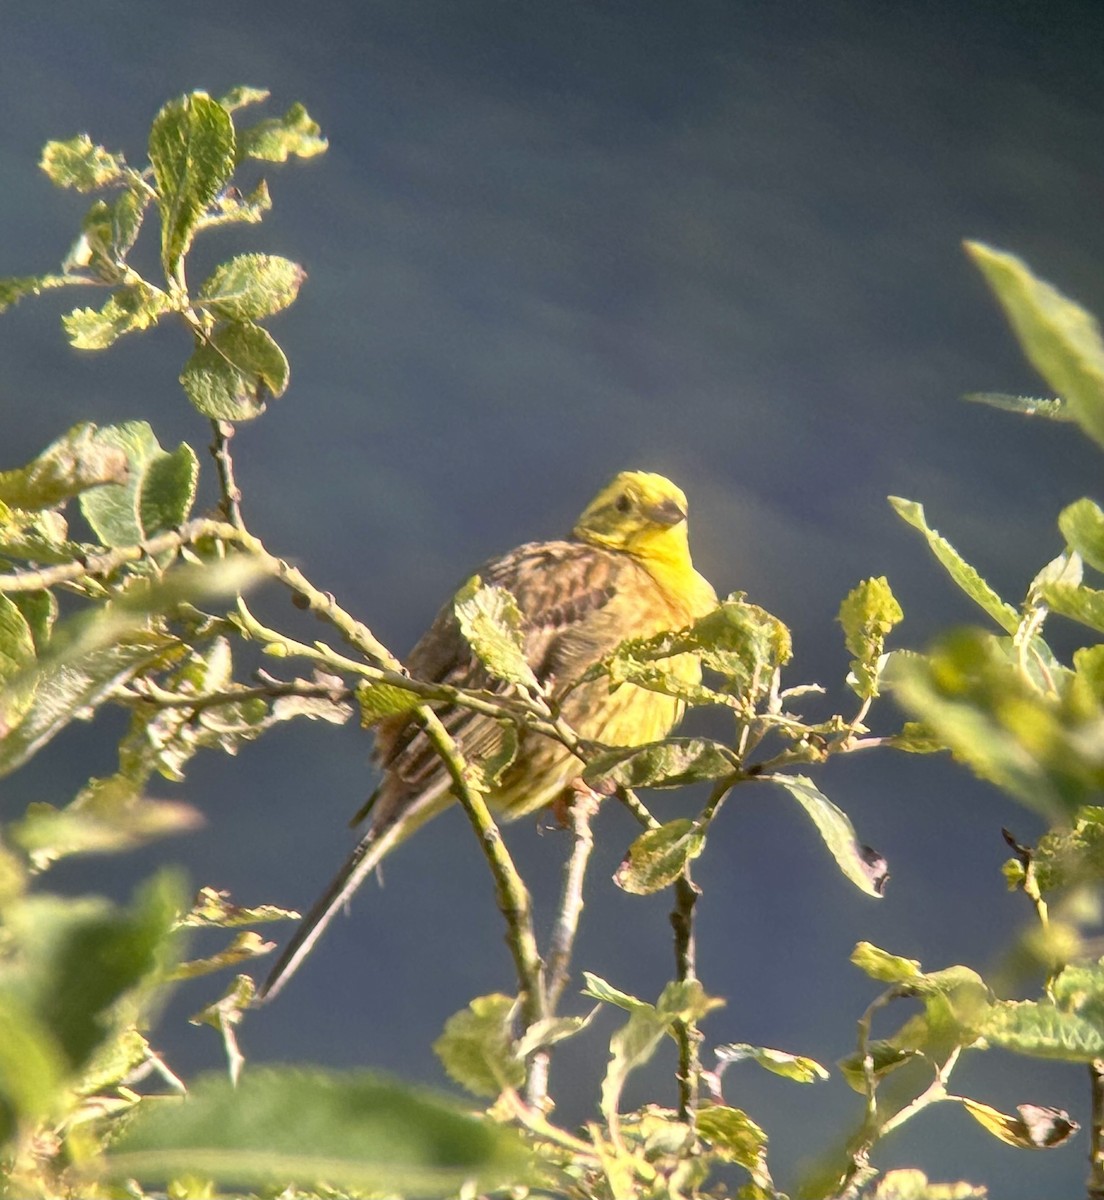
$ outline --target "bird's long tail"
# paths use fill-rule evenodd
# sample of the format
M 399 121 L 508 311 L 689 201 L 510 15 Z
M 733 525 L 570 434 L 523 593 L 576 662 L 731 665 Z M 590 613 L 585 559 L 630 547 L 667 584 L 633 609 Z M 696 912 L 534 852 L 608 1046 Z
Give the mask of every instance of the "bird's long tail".
M 294 936 L 284 950 L 257 994 L 256 1003 L 266 1002 L 278 994 L 296 971 L 335 916 L 389 851 L 409 832 L 402 821 L 393 821 L 383 828 L 369 830 L 357 845 L 329 886 L 302 920 Z

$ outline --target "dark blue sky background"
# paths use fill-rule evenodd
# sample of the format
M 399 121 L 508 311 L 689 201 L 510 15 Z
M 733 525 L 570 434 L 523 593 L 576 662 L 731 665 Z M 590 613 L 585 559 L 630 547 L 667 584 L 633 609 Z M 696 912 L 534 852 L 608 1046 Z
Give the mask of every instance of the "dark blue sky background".
M 690 493 L 695 559 L 721 592 L 742 588 L 793 627 L 797 656 L 787 682 L 821 681 L 842 706 L 847 657 L 833 616 L 859 577 L 887 573 L 909 614 L 898 644 L 915 644 L 972 613 L 883 501 L 890 492 L 926 502 L 931 520 L 1013 601 L 1060 544 L 1054 521 L 1062 505 L 1097 488 L 1099 456 L 1072 431 L 961 403 L 971 389 L 1040 390 L 959 243 L 967 235 L 1013 250 L 1089 308 L 1104 312 L 1102 6 L 1085 3 L 617 3 L 381 0 L 359 3 L 5 4 L 0 15 L 0 275 L 51 270 L 64 254 L 84 204 L 52 189 L 35 166 L 43 141 L 83 131 L 139 161 L 149 121 L 165 98 L 196 87 L 268 86 L 277 110 L 301 99 L 332 141 L 323 159 L 268 172 L 276 210 L 263 226 L 209 235 L 191 272 L 249 248 L 293 256 L 311 275 L 298 305 L 272 323 L 293 364 L 290 392 L 234 441 L 249 523 L 402 653 L 473 564 L 524 540 L 561 535 L 599 484 L 622 467 L 662 470 Z M 959 961 L 987 970 L 1028 914 L 1001 886 L 1002 823 L 1031 839 L 1033 819 L 945 762 L 883 755 L 830 764 L 816 779 L 890 861 L 893 883 L 879 904 L 844 883 L 791 800 L 760 787 L 734 797 L 699 868 L 701 976 L 729 1005 L 708 1021 L 709 1040 L 761 1042 L 832 1061 L 853 1046 L 854 1022 L 875 990 L 846 960 L 860 937 L 938 968 Z M 442 1081 L 428 1047 L 446 1018 L 476 994 L 513 987 L 490 887 L 461 817 L 450 813 L 401 851 L 278 1002 L 246 1023 L 242 1043 L 252 1059 L 376 1064 L 416 1080 Z M 207 814 L 204 832 L 127 859 L 58 867 L 58 885 L 121 891 L 167 856 L 241 901 L 308 905 L 350 845 L 345 822 L 371 787 L 367 739 L 355 729 L 290 728 L 233 760 L 201 760 L 179 792 Z M 90 356 L 64 344 L 56 295 L 24 304 L 0 319 L 3 466 L 22 462 L 76 420 L 151 419 L 164 445 L 210 440 L 175 384 L 188 339 L 172 327 Z M 629 898 L 609 882 L 634 828 L 612 805 L 604 814 L 576 964 L 651 999 L 671 974 L 666 898 Z M 951 1106 L 919 1118 L 878 1159 L 986 1181 L 1003 1200 L 1077 1193 L 1087 1144 L 1033 1156 L 998 1145 Z M 728 1090 L 769 1129 L 781 1185 L 859 1114 L 858 1100 L 838 1079 L 812 1089 L 733 1072 Z M 961 1068 L 961 1088 L 1004 1108 L 1029 1100 L 1088 1114 L 1083 1072 L 990 1054 Z M 72 732 L 4 788 L 6 814 L 34 798 L 64 803 L 88 773 L 112 770 L 111 722 Z M 563 1053 L 555 1080 L 564 1120 L 592 1113 L 613 1017 Z M 180 1022 L 213 996 L 207 980 L 173 1004 L 161 1044 L 183 1070 L 220 1063 L 217 1038 Z M 526 824 L 510 834 L 544 915 L 552 906 L 567 838 Z M 629 1098 L 673 1102 L 670 1074 L 652 1073 Z M 273 621 L 294 619 L 282 595 L 261 604 Z M 687 800 L 655 795 L 657 813 L 686 812 Z

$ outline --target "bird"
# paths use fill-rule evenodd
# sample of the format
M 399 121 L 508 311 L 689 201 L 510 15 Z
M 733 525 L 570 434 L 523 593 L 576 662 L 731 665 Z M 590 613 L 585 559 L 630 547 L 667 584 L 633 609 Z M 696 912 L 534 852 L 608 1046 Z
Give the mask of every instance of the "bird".
M 585 743 L 628 748 L 664 738 L 680 720 L 685 706 L 679 699 L 625 682 L 615 688 L 602 676 L 580 682 L 586 671 L 627 640 L 684 628 L 717 607 L 715 589 L 693 566 L 688 540 L 686 496 L 664 475 L 634 470 L 618 473 L 583 510 L 568 539 L 528 543 L 477 568 L 482 583 L 511 592 L 520 612 L 524 655 L 546 698 Z M 287 983 L 335 915 L 381 861 L 398 844 L 454 800 L 450 778 L 413 712 L 387 718 L 377 725 L 374 757 L 383 774 L 378 788 L 356 816 L 367 821 L 366 831 L 333 881 L 303 919 L 257 995 L 258 1002 L 270 1001 Z M 514 820 L 566 797 L 582 773 L 584 762 L 559 742 L 532 729 L 521 729 L 514 758 L 485 797 L 489 808 L 502 820 Z M 468 644 L 450 600 L 405 660 L 409 675 L 421 681 L 505 693 L 509 685 L 493 678 Z M 458 705 L 433 706 L 467 762 L 487 761 L 502 749 L 507 734 L 501 721 Z M 692 684 L 700 680 L 700 663 L 690 654 L 668 658 L 668 669 Z

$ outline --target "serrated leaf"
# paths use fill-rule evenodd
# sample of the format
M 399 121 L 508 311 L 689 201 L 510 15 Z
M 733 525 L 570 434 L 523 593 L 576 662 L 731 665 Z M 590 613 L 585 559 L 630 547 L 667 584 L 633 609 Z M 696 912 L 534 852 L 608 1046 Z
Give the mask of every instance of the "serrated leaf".
M 68 275 L 47 274 L 34 276 L 7 277 L 0 279 L 0 313 L 27 296 L 38 295 L 45 291 L 67 286 L 87 284 L 90 280 Z
M 1040 398 L 990 392 L 975 392 L 964 395 L 965 400 L 1016 413 L 1026 416 L 1039 416 L 1059 421 L 1070 421 L 1074 419 L 1068 404 L 1062 398 Z
M 151 455 L 145 464 L 138 490 L 138 518 L 145 537 L 177 528 L 186 521 L 195 499 L 199 469 L 198 459 L 188 443 L 181 443 L 174 451 Z
M 598 1010 L 597 1006 L 584 1017 L 552 1017 L 539 1020 L 529 1027 L 515 1045 L 515 1053 L 523 1060 L 536 1051 L 553 1045 L 574 1036 L 588 1026 Z
M 1104 571 L 1104 511 L 1089 498 L 1083 498 L 1066 507 L 1059 516 L 1058 525 L 1067 542 L 1090 566 L 1099 571 Z
M 80 500 L 82 513 L 105 546 L 125 546 L 138 544 L 155 533 L 178 526 L 187 516 L 194 498 L 198 466 L 194 452 L 184 442 L 171 454 L 162 450 L 149 424 L 143 420 L 101 428 L 93 434 L 96 445 L 124 452 L 128 466 L 126 482 L 83 492 Z
M 494 677 L 530 690 L 539 690 L 539 684 L 525 656 L 523 619 L 515 597 L 504 588 L 485 585 L 476 574 L 455 594 L 453 608 L 463 635 L 480 661 Z
M 271 905 L 245 907 L 234 904 L 229 899 L 230 893 L 203 886 L 197 894 L 190 909 L 180 921 L 183 927 L 208 927 L 229 928 L 281 920 L 298 920 L 300 913 Z
M 360 710 L 361 725 L 365 728 L 370 728 L 380 721 L 392 717 L 410 713 L 419 707 L 422 702 L 420 698 L 412 692 L 390 684 L 365 682 L 356 685 L 356 697 Z
M 86 269 L 100 281 L 113 284 L 122 282 L 125 277 L 125 258 L 137 239 L 147 209 L 152 199 L 151 190 L 136 181 L 122 191 L 114 201 L 97 200 L 82 219 L 81 234 L 70 249 L 63 263 L 65 272 Z
M 100 309 L 78 308 L 63 316 L 62 323 L 69 342 L 75 349 L 90 350 L 104 350 L 125 334 L 146 329 L 155 324 L 171 308 L 166 295 L 143 284 L 136 284 L 115 290 Z
M 262 179 L 249 193 L 244 195 L 236 187 L 228 187 L 219 195 L 199 224 L 199 228 L 208 228 L 226 224 L 241 223 L 258 224 L 272 207 L 272 201 L 266 181 Z
M 998 1001 L 992 1005 L 979 1030 L 988 1043 L 1031 1057 L 1076 1062 L 1090 1062 L 1104 1055 L 1104 1028 L 1100 1023 L 1073 1012 L 1065 1012 L 1046 1001 Z
M 1054 390 L 1068 403 L 1072 417 L 1097 442 L 1104 445 L 1104 343 L 1096 320 L 1087 311 L 1063 295 L 1058 289 L 1036 277 L 1021 259 L 978 242 L 967 242 L 965 246 L 999 301 L 1027 358 Z
M 704 837 L 693 820 L 679 819 L 642 833 L 632 844 L 625 859 L 614 874 L 614 883 L 631 894 L 648 895 L 670 886 L 681 873 L 687 863 L 698 857 L 704 847 Z
M 525 1073 L 524 1063 L 517 1053 L 511 1029 L 517 1002 L 512 998 L 499 993 L 475 998 L 467 1007 L 449 1018 L 442 1034 L 433 1044 L 433 1049 L 450 1077 L 474 1095 L 495 1097 L 508 1088 L 518 1088 L 524 1083 Z
M 721 1105 L 710 1105 L 700 1109 L 694 1116 L 698 1133 L 709 1143 L 712 1150 L 724 1160 L 737 1163 L 755 1174 L 764 1168 L 767 1143 L 767 1134 L 743 1110 Z
M 128 177 L 123 156 L 108 152 L 104 147 L 93 144 L 87 134 L 80 134 L 66 141 L 50 141 L 46 145 L 39 165 L 56 186 L 88 192 L 123 181 Z
M 185 1173 L 209 1178 L 222 1190 L 283 1189 L 292 1184 L 314 1188 L 322 1178 L 330 1188 L 430 1197 L 456 1194 L 469 1185 L 481 1192 L 528 1182 L 531 1156 L 516 1133 L 465 1113 L 453 1103 L 364 1072 L 325 1072 L 314 1068 L 259 1068 L 245 1072 L 235 1088 L 223 1074 L 201 1078 L 191 1086 L 187 1099 L 146 1102 L 105 1157 L 92 1167 L 106 1177 L 158 1186 Z
M 1080 1127 L 1064 1110 L 1034 1105 L 1017 1105 L 1018 1117 L 1014 1117 L 975 1100 L 963 1098 L 962 1105 L 980 1125 L 1002 1142 L 1023 1149 L 1048 1149 L 1061 1145 L 1076 1133 Z
M 885 576 L 863 580 L 848 595 L 841 604 L 838 619 L 844 630 L 846 646 L 852 655 L 853 690 L 864 700 L 878 695 L 879 662 L 883 654 L 886 636 L 903 618 L 903 612 L 893 593 Z
M 223 318 L 231 320 L 256 320 L 273 314 L 293 304 L 306 274 L 298 264 L 280 256 L 254 253 L 240 255 L 217 267 L 200 289 L 196 303 Z
M 583 777 L 590 786 L 603 788 L 624 787 L 679 787 L 697 781 L 721 779 L 734 775 L 739 769 L 739 764 L 733 752 L 720 743 L 704 738 L 669 738 L 659 742 L 649 743 L 643 746 L 609 750 L 593 756 L 584 768 Z
M 830 1074 L 822 1065 L 811 1058 L 767 1047 L 732 1043 L 716 1047 L 715 1052 L 718 1062 L 717 1074 L 721 1074 L 728 1065 L 735 1062 L 749 1060 L 771 1072 L 793 1081 L 807 1084 L 828 1079 Z
M 244 421 L 260 415 L 265 409 L 268 398 L 279 398 L 287 388 L 289 377 L 288 362 L 280 347 L 266 330 L 249 322 L 233 322 L 219 325 L 209 339 L 202 342 L 188 360 L 180 377 L 180 381 L 195 408 L 202 414 L 213 419 Z
M 901 518 L 923 534 L 931 551 L 958 587 L 1008 633 L 1016 633 L 1020 623 L 1020 615 L 1014 607 L 1001 599 L 973 567 L 962 558 L 950 543 L 927 524 L 923 506 L 919 503 L 890 495 L 889 503 Z
M 918 961 L 891 954 L 863 940 L 857 944 L 849 960 L 872 978 L 883 982 L 894 983 L 912 983 L 918 981 L 923 975 L 921 966 Z
M 225 108 L 203 92 L 194 92 L 167 103 L 160 111 L 151 126 L 148 151 L 156 179 L 162 223 L 162 266 L 167 279 L 174 279 L 189 248 L 198 222 L 230 178 L 235 164 L 235 135 L 232 120 Z
M 316 156 L 328 148 L 328 141 L 320 135 L 320 129 L 301 104 L 295 103 L 281 118 L 269 118 L 241 131 L 239 138 L 240 155 L 272 162 L 284 162 L 292 155 L 304 158 Z
M 1041 598 L 1053 612 L 1066 617 L 1099 632 L 1104 632 L 1104 590 L 1095 589 L 1066 583 L 1051 583 L 1042 588 Z
M 868 895 L 879 898 L 883 895 L 889 876 L 885 861 L 877 852 L 859 842 L 849 818 L 818 789 L 811 779 L 805 776 L 778 774 L 763 778 L 784 788 L 801 806 L 812 820 L 817 830 L 845 877 Z
M 128 470 L 127 456 L 121 448 L 110 444 L 97 436 L 97 427 L 89 422 L 80 422 L 52 443 L 30 463 L 25 466 L 0 473 L 0 500 L 11 507 L 26 510 L 41 510 L 55 507 L 71 497 L 100 484 L 125 482 Z

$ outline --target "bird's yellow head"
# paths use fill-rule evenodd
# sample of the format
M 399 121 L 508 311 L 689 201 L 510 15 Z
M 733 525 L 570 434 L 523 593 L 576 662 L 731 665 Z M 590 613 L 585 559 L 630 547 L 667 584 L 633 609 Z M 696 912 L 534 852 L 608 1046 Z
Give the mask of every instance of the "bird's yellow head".
M 686 522 L 687 504 L 685 495 L 673 482 L 658 474 L 626 470 L 618 474 L 589 504 L 574 527 L 573 535 L 580 540 L 593 545 L 626 552 L 646 561 L 671 567 L 689 567 L 690 563 Z

